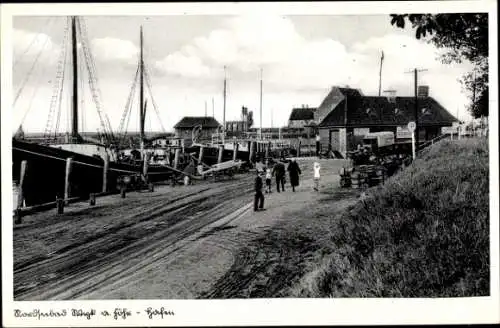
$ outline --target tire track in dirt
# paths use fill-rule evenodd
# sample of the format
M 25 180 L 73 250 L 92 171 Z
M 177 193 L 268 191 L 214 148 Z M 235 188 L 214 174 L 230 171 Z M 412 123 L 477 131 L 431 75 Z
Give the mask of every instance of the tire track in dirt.
M 139 213 L 137 214 L 130 214 L 123 218 L 125 222 L 109 228 L 110 229 L 105 229 L 97 234 L 81 240 L 78 240 L 70 244 L 56 250 L 42 257 L 25 260 L 14 263 L 14 272 L 21 272 L 39 264 L 55 255 L 58 255 L 83 245 L 86 245 L 94 241 L 113 233 L 116 233 L 121 230 L 132 226 L 138 222 L 136 221 L 128 222 L 131 220 L 138 219 L 146 213 Z M 74 220 L 73 216 L 78 215 L 87 214 L 95 216 L 100 216 L 100 212 L 109 211 L 108 209 L 102 207 L 93 213 L 91 210 L 84 210 L 84 212 L 75 212 L 63 219 L 62 221 L 66 224 L 69 219 Z M 153 208 L 149 208 L 149 211 L 153 213 L 158 210 L 163 208 L 166 205 L 171 205 L 176 202 L 194 196 L 191 194 L 186 195 L 173 199 L 167 200 L 166 203 L 157 205 Z M 164 210 L 175 210 L 177 206 L 173 206 Z M 61 224 L 61 220 L 58 220 L 57 225 Z M 148 204 L 143 205 L 144 208 L 151 203 L 146 203 Z M 208 190 L 208 188 L 203 190 L 203 191 Z
M 182 234 L 172 234 L 167 239 L 162 241 L 160 245 L 153 245 L 145 249 L 141 249 L 140 254 L 135 252 L 134 256 L 147 255 L 147 259 L 139 262 L 136 265 L 129 267 L 124 271 L 120 271 L 111 279 L 106 279 L 105 285 L 95 284 L 89 288 L 85 288 L 82 292 L 77 294 L 73 293 L 73 297 L 79 297 L 84 293 L 88 295 L 100 289 L 100 293 L 107 291 L 115 291 L 118 289 L 126 289 L 128 284 L 135 284 L 142 276 L 143 272 L 156 269 L 161 266 L 165 266 L 177 259 L 176 252 L 191 245 L 195 241 L 199 239 L 199 236 L 210 232 L 215 228 L 210 228 L 209 226 L 224 220 L 224 226 L 237 219 L 250 208 L 250 203 L 242 207 L 240 202 L 234 203 L 234 200 L 230 201 L 234 206 L 224 208 L 224 212 L 220 212 L 220 208 L 214 208 L 213 212 L 208 214 L 211 215 L 217 212 L 217 216 L 213 218 L 209 224 L 205 222 L 198 224 L 194 223 L 189 230 Z M 203 232 L 207 228 L 211 230 Z M 207 215 L 207 213 L 202 214 Z
M 304 275 L 308 269 L 307 259 L 314 259 L 318 250 L 325 247 L 325 242 L 317 238 L 315 234 L 305 231 L 296 230 L 297 223 L 284 224 L 271 228 L 252 239 L 248 244 L 241 248 L 235 257 L 235 261 L 227 272 L 215 282 L 209 290 L 202 293 L 197 297 L 201 299 L 261 298 L 286 297 L 288 289 Z M 331 195 L 317 200 L 318 203 L 338 201 L 336 210 L 337 214 L 356 202 L 357 197 L 356 193 L 350 192 L 337 191 Z M 308 227 L 307 222 L 303 227 Z
M 89 241 L 81 242 L 56 252 L 56 256 L 26 265 L 15 271 L 15 297 L 21 299 L 31 299 L 44 293 L 43 299 L 51 298 L 65 290 L 74 290 L 68 298 L 82 294 L 89 286 L 81 288 L 78 292 L 75 288 L 80 284 L 86 285 L 85 280 L 99 276 L 100 281 L 93 283 L 94 290 L 99 288 L 121 272 L 109 273 L 115 268 L 123 267 L 131 258 L 137 258 L 141 256 L 151 256 L 151 252 L 155 247 L 161 249 L 187 237 L 205 226 L 238 209 L 241 205 L 231 206 L 231 200 L 222 203 L 224 196 L 231 196 L 236 197 L 250 192 L 247 178 L 235 184 L 218 186 L 196 194 L 183 196 L 166 204 L 162 203 L 141 213 L 131 213 L 122 224 L 102 233 Z M 141 225 L 156 218 L 163 219 L 154 226 L 169 225 L 153 235 L 148 231 L 138 231 Z M 38 278 L 37 284 L 23 285 L 27 282 L 33 281 L 34 276 Z M 216 206 L 216 202 L 224 206 Z
M 312 239 L 304 239 L 295 243 L 291 248 L 286 248 L 292 245 L 283 245 L 271 243 L 263 237 L 253 241 L 249 246 L 243 248 L 238 254 L 234 263 L 228 272 L 215 283 L 210 291 L 206 292 L 199 296 L 200 299 L 254 298 L 271 297 L 277 297 L 278 292 L 283 290 L 291 284 L 294 279 L 302 275 L 301 263 L 303 260 L 302 254 L 316 250 L 318 247 Z

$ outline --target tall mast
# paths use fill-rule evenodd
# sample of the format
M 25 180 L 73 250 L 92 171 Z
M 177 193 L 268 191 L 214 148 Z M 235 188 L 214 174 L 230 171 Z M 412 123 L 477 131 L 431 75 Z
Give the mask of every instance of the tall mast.
M 78 63 L 77 42 L 76 21 L 77 17 L 72 15 L 71 20 L 72 42 L 72 66 L 73 70 L 72 97 L 72 130 L 71 134 L 72 140 L 75 143 L 78 138 L 79 133 L 78 132 Z
M 140 60 L 139 64 L 140 78 L 140 100 L 139 104 L 140 114 L 140 138 L 141 154 L 143 154 L 144 146 L 144 136 L 145 138 L 144 131 L 145 116 L 144 97 L 144 73 L 143 50 L 143 28 L 141 24 L 140 31 Z
M 273 128 L 273 111 L 271 107 L 271 128 Z
M 144 137 L 144 86 L 143 57 L 143 29 L 141 25 L 140 30 L 140 60 L 139 64 L 140 78 L 140 126 L 140 131 L 141 141 Z

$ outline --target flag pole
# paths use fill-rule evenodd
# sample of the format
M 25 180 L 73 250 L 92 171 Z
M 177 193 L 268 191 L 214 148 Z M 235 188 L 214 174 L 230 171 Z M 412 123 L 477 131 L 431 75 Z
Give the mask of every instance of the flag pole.
M 381 96 L 381 89 L 382 73 L 382 68 L 384 57 L 384 53 L 382 50 L 380 62 L 379 79 L 379 87 L 378 96 Z

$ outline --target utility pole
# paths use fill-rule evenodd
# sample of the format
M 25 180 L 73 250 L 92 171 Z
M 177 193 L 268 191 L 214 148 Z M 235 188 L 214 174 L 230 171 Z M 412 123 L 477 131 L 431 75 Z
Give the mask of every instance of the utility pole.
M 418 117 L 419 119 L 418 92 L 418 72 L 428 71 L 426 70 L 428 69 L 418 69 L 416 68 L 411 71 L 405 73 L 413 73 L 414 75 L 414 84 L 415 104 L 414 110 L 415 122 L 416 126 L 415 127 L 415 131 L 416 137 L 415 135 L 416 146 L 418 150 L 419 142 L 419 122 Z
M 224 144 L 225 140 L 225 132 L 226 128 L 225 123 L 226 102 L 226 83 L 227 85 L 226 78 L 226 67 L 224 64 L 224 77 L 223 96 L 223 127 L 222 131 L 223 135 L 222 136 L 222 141 Z
M 205 101 L 205 117 L 207 117 L 207 101 Z
M 263 82 L 262 80 L 263 70 L 261 67 L 260 72 L 260 139 L 262 139 L 262 94 Z
M 384 53 L 382 50 L 380 62 L 379 79 L 379 90 L 378 95 L 380 98 L 381 94 L 381 89 L 382 73 L 382 68 L 384 57 Z
M 214 107 L 215 109 L 214 103 L 214 99 L 212 96 L 212 110 L 213 118 L 215 118 L 215 112 Z

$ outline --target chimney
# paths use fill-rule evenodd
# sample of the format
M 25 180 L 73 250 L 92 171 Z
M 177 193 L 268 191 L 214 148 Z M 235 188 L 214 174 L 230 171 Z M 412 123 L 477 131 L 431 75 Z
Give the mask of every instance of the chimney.
M 428 97 L 429 95 L 429 86 L 427 85 L 420 85 L 422 86 L 418 86 L 417 95 L 419 97 Z

